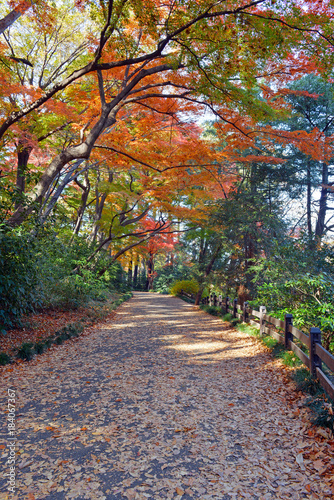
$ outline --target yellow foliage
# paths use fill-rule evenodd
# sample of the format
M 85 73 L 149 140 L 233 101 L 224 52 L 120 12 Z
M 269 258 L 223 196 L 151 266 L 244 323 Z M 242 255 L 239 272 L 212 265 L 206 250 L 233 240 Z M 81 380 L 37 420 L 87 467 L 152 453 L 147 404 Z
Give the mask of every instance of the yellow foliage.
M 199 287 L 198 283 L 194 280 L 181 280 L 183 281 L 178 281 L 174 283 L 173 287 L 171 288 L 170 293 L 173 295 L 177 295 L 181 294 L 181 290 L 182 290 L 186 293 L 191 294 L 197 294 Z

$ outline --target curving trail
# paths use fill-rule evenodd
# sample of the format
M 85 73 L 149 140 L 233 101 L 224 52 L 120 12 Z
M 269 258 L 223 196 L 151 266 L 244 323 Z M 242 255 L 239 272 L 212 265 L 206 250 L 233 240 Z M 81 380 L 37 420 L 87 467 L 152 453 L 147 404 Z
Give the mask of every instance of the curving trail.
M 273 360 L 262 345 L 252 338 L 229 328 L 225 323 L 176 298 L 136 292 L 134 297 L 119 308 L 114 319 L 105 322 L 77 339 L 52 349 L 31 362 L 2 369 L 2 409 L 7 406 L 7 387 L 15 386 L 17 402 L 16 428 L 17 432 L 16 493 L 7 498 L 56 500 L 71 499 L 201 499 L 237 500 L 242 499 L 334 499 L 334 489 L 325 470 L 321 470 L 326 448 L 334 462 L 333 448 L 314 439 L 299 397 L 287 381 L 278 361 Z M 1 498 L 6 498 L 6 482 L 0 482 Z M 2 460 L 6 471 L 6 447 Z

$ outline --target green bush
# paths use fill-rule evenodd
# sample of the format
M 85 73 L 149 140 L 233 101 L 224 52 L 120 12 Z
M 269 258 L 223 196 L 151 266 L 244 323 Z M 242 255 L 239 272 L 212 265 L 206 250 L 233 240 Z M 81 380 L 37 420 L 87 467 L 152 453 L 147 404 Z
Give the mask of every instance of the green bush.
M 35 252 L 35 245 L 31 236 L 14 232 L 10 233 L 0 232 L 0 330 L 4 330 L 12 328 L 15 324 L 19 323 L 20 317 L 28 312 L 33 310 L 34 306 L 39 305 L 39 300 L 35 291 L 35 287 L 38 281 L 38 270 Z
M 212 306 L 204 304 L 205 305 L 202 304 L 201 306 L 200 304 L 200 308 L 207 313 L 214 316 L 219 316 L 221 315 L 221 311 L 220 308 L 216 307 L 217 306 Z
M 198 283 L 196 281 L 192 280 L 184 280 L 180 281 L 177 281 L 172 287 L 170 291 L 171 295 L 180 295 L 182 290 L 186 293 L 191 294 L 197 294 L 199 287 Z
M 34 349 L 37 354 L 42 354 L 47 347 L 45 342 L 41 341 L 40 341 L 36 343 L 35 342 Z
M 207 305 L 205 311 L 209 314 L 210 314 L 214 316 L 219 316 L 221 312 L 219 308 L 215 306 L 213 306 Z
M 18 350 L 17 353 L 17 357 L 20 359 L 26 360 L 28 361 L 33 358 L 34 354 L 34 344 L 29 342 L 25 343 L 22 343 L 22 344 Z
M 5 352 L 1 352 L 0 355 L 0 365 L 4 366 L 5 365 L 11 363 L 12 361 L 11 357 L 6 353 Z
M 256 308 L 261 305 L 265 305 L 272 315 L 283 320 L 285 313 L 292 313 L 294 325 L 301 330 L 307 330 L 311 327 L 319 327 L 322 332 L 323 346 L 334 353 L 334 305 L 333 301 L 334 287 L 334 275 L 333 271 L 334 257 L 334 247 L 330 245 L 324 245 L 316 250 L 300 239 L 296 242 L 287 242 L 286 246 L 275 248 L 275 257 L 271 259 L 261 259 L 252 267 L 251 271 L 255 277 L 253 281 L 256 285 L 255 299 L 251 301 L 251 306 Z
M 154 280 L 153 284 L 153 288 L 156 292 L 164 294 L 170 293 L 170 290 L 174 283 L 179 280 L 191 280 L 192 276 L 192 271 L 190 267 L 183 264 L 176 263 L 163 266 L 162 268 L 157 270 L 157 275 Z
M 323 393 L 323 390 L 318 380 L 312 377 L 309 370 L 306 368 L 299 368 L 293 373 L 292 378 L 295 381 L 297 390 L 307 393 L 313 396 Z

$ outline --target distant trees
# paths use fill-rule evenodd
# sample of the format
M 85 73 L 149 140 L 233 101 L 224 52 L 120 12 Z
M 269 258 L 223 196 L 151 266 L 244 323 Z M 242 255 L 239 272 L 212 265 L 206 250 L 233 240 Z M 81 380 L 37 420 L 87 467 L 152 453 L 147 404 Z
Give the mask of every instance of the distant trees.
M 287 153 L 288 159 L 295 167 L 298 182 L 304 187 L 303 192 L 306 197 L 306 210 L 307 228 L 310 238 L 314 237 L 320 239 L 325 235 L 334 230 L 333 217 L 328 215 L 334 208 L 329 206 L 329 197 L 333 183 L 334 168 L 331 164 L 334 160 L 333 141 L 332 136 L 334 132 L 334 85 L 331 81 L 327 81 L 317 75 L 311 74 L 303 77 L 289 86 L 289 93 L 284 97 L 291 106 L 291 117 L 282 125 L 285 129 L 294 131 L 301 130 L 314 134 L 314 139 L 309 143 L 310 150 L 308 155 L 306 151 L 299 151 L 292 143 Z

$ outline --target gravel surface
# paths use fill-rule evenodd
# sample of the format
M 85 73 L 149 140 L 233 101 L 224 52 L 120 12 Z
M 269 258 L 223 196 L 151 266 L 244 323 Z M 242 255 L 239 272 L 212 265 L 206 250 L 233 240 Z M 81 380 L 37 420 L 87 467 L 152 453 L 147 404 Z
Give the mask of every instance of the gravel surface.
M 100 324 L 76 339 L 54 348 L 30 362 L 2 368 L 1 374 L 3 388 L 1 403 L 3 410 L 2 427 L 5 445 L 1 445 L 3 469 L 8 474 L 9 438 L 7 428 L 7 388 L 14 388 L 16 401 L 15 428 L 16 445 L 15 493 L 8 494 L 8 476 L 4 476 L 0 485 L 1 499 L 140 499 L 259 499 L 334 499 L 332 486 L 320 464 L 324 448 L 311 436 L 310 427 L 298 396 L 288 382 L 280 363 L 272 359 L 264 346 L 251 337 L 231 329 L 229 325 L 176 298 L 138 292 L 119 308 L 114 318 Z

